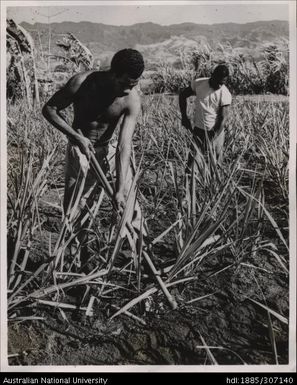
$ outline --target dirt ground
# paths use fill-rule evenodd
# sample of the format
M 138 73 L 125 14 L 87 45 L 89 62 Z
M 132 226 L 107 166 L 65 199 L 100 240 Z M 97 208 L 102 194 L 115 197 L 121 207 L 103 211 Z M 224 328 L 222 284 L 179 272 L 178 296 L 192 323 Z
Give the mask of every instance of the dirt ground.
M 220 365 L 276 364 L 270 337 L 268 313 L 249 299 L 254 291 L 250 281 L 256 279 L 260 287 L 266 288 L 264 293 L 268 306 L 281 314 L 288 315 L 287 277 L 279 273 L 274 259 L 267 260 L 261 266 L 263 270 L 232 264 L 228 256 L 218 258 L 208 259 L 206 263 L 202 264 L 195 280 L 189 283 L 175 286 L 171 291 L 178 303 L 177 310 L 171 310 L 161 293 L 153 295 L 132 310 L 134 314 L 138 314 L 139 320 L 123 315 L 110 320 L 110 316 L 116 312 L 115 306 L 123 306 L 119 298 L 106 298 L 94 303 L 94 314 L 87 317 L 85 311 L 69 309 L 61 311 L 57 308 L 41 305 L 26 308 L 22 315 L 42 318 L 23 322 L 9 322 L 8 345 L 9 365 L 203 365 L 216 363 Z M 276 342 L 279 364 L 288 364 L 288 355 L 287 326 L 274 317 L 270 317 Z M 58 234 L 59 220 L 54 211 L 46 214 L 48 219 L 48 229 L 43 238 L 45 245 L 50 235 L 53 239 Z M 82 287 L 78 287 L 77 291 L 67 291 L 63 303 L 75 303 L 75 298 L 81 294 Z M 36 255 L 41 254 L 44 248 L 41 241 L 36 247 Z M 165 248 L 161 253 L 166 254 Z
M 9 325 L 9 354 L 12 355 L 8 362 L 13 365 L 202 365 L 216 362 L 221 365 L 264 364 L 273 364 L 274 361 L 267 328 L 267 314 L 259 312 L 255 305 L 238 294 L 238 298 L 228 293 L 215 294 L 189 306 L 180 305 L 179 309 L 172 311 L 167 309 L 158 313 L 149 312 L 144 315 L 145 325 L 124 315 L 108 322 L 107 316 L 111 306 L 97 307 L 94 317 L 85 317 L 77 311 L 65 312 L 68 321 L 63 320 L 59 311 L 39 310 L 44 320 L 18 324 L 14 323 Z M 282 331 L 278 322 L 274 321 L 280 364 L 286 364 L 288 351 L 286 340 L 286 333 Z M 282 301 L 282 292 L 272 293 L 278 297 L 278 307 L 287 306 Z M 212 360 L 204 345 L 212 346 Z M 236 286 L 236 279 L 230 282 L 230 291 Z M 159 298 L 158 307 L 164 298 Z

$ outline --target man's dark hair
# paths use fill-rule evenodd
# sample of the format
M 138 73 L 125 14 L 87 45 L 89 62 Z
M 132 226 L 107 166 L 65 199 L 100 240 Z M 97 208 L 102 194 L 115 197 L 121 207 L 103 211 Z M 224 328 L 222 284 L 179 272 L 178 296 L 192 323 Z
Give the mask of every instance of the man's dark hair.
M 144 62 L 143 57 L 139 51 L 132 49 L 124 49 L 117 52 L 113 57 L 111 63 L 111 71 L 117 75 L 121 76 L 126 73 L 130 78 L 135 79 L 139 78 L 144 70 Z
M 214 70 L 212 74 L 212 76 L 216 78 L 220 78 L 221 79 L 229 76 L 229 70 L 227 66 L 223 64 L 219 64 Z

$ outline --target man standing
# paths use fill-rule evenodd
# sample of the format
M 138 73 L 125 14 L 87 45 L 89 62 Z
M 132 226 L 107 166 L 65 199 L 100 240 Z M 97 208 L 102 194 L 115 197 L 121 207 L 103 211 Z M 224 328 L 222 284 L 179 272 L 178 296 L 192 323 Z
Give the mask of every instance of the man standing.
M 190 86 L 181 91 L 179 97 L 179 103 L 182 119 L 182 125 L 187 129 L 191 131 L 194 137 L 196 143 L 202 154 L 206 154 L 211 149 L 217 161 L 221 162 L 222 158 L 225 133 L 223 133 L 228 111 L 228 107 L 231 103 L 232 99 L 231 95 L 226 85 L 229 74 L 227 66 L 223 65 L 218 65 L 214 70 L 210 78 L 201 78 L 193 80 Z M 196 94 L 194 113 L 194 129 L 187 114 L 187 98 Z
M 79 175 L 81 174 L 81 154 L 89 161 L 92 151 L 105 174 L 109 168 L 108 162 L 109 142 L 119 122 L 121 123 L 115 158 L 116 178 L 114 197 L 117 207 L 120 212 L 124 209 L 132 178 L 132 171 L 130 167 L 130 159 L 132 147 L 132 139 L 137 118 L 140 111 L 140 98 L 135 88 L 144 69 L 144 63 L 142 55 L 138 51 L 131 49 L 123 49 L 115 54 L 111 62 L 111 67 L 109 71 L 97 71 L 93 70 L 78 74 L 73 76 L 64 87 L 57 91 L 45 105 L 42 111 L 45 118 L 55 127 L 67 136 L 69 140 L 66 157 L 64 203 L 65 214 L 76 193 Z M 94 171 L 90 168 L 87 174 L 84 190 L 87 194 L 92 188 L 96 190 L 97 180 Z M 73 103 L 74 115 L 72 126 L 68 124 L 62 116 L 61 111 Z M 75 151 L 75 147 L 81 151 Z

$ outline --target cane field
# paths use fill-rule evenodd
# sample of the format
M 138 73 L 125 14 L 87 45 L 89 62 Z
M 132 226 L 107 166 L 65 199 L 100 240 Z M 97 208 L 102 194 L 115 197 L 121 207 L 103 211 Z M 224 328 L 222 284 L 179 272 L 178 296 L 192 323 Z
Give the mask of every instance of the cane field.
M 211 155 L 198 161 L 189 174 L 185 173 L 187 158 L 192 145 L 192 137 L 181 125 L 177 93 L 185 80 L 184 72 L 161 67 L 148 93 L 142 93 L 142 109 L 134 134 L 132 163 L 135 170 L 135 176 L 123 216 L 116 218 L 109 193 L 105 187 L 86 213 L 79 228 L 76 224 L 78 217 L 78 200 L 64 217 L 62 208 L 66 138 L 46 122 L 39 107 L 30 109 L 23 98 L 7 103 L 7 207 L 8 359 L 10 365 L 198 365 L 271 365 L 288 364 L 289 286 L 290 277 L 288 172 L 289 152 L 289 103 L 286 89 L 287 75 L 282 62 L 264 77 L 259 78 L 259 71 L 267 71 L 267 67 L 237 62 L 231 88 L 233 97 L 227 124 L 223 164 L 219 165 Z M 129 215 L 136 195 L 142 211 L 142 224 L 139 232 L 134 231 L 129 221 Z M 83 235 L 83 242 L 69 252 L 78 235 Z M 273 93 L 277 81 L 282 87 L 282 95 Z M 66 119 L 72 119 L 70 110 L 65 113 Z M 191 98 L 189 114 L 194 106 Z

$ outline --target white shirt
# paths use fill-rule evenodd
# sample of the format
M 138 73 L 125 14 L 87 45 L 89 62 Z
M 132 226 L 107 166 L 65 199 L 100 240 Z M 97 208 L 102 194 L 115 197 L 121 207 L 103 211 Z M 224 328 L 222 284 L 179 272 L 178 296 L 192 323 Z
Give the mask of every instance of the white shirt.
M 230 105 L 232 100 L 231 94 L 226 86 L 222 85 L 219 89 L 215 90 L 209 86 L 209 78 L 198 78 L 200 79 L 195 79 L 191 82 L 191 86 L 196 96 L 194 114 L 194 126 L 208 131 L 212 129 L 215 124 L 218 112 L 220 107 Z

